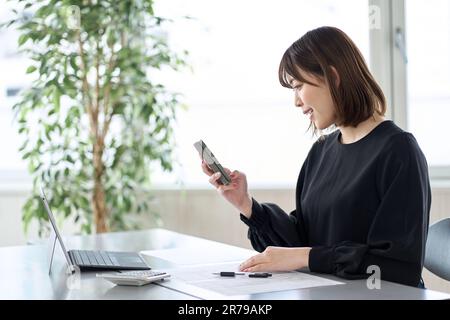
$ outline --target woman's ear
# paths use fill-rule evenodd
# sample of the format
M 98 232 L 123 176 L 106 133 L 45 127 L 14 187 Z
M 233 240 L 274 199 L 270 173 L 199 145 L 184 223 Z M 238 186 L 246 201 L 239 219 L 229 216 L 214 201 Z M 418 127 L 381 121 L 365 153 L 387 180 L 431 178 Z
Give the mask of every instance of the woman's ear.
M 330 66 L 331 71 L 333 75 L 334 81 L 335 79 L 335 84 L 338 88 L 340 85 L 340 76 L 335 67 L 334 66 Z

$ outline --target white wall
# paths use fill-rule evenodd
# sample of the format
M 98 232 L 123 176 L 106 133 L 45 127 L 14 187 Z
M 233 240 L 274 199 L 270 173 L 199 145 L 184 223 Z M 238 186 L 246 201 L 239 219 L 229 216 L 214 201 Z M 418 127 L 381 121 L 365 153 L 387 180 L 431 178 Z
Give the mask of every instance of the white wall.
M 0 193 L 0 246 L 25 245 L 27 240 L 23 232 L 21 217 L 21 209 L 26 199 L 27 192 L 18 190 L 7 190 L 9 191 L 2 190 Z

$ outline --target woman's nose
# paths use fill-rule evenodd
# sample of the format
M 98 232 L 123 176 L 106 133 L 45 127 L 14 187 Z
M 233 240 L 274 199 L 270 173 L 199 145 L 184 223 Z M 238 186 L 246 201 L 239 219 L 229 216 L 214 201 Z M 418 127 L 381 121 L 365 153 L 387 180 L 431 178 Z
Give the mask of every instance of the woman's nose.
M 299 96 L 298 94 L 294 94 L 294 103 L 296 107 L 301 107 L 303 106 L 303 102 Z

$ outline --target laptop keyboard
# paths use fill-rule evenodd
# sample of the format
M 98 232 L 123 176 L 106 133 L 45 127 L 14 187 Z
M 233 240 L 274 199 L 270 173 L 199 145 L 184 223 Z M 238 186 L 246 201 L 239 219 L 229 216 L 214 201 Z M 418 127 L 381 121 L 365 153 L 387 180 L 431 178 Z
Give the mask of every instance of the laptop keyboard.
M 90 266 L 90 265 L 95 266 L 117 266 L 119 265 L 117 261 L 113 256 L 112 260 L 107 253 L 103 251 L 76 250 L 71 250 L 74 258 L 77 265 Z

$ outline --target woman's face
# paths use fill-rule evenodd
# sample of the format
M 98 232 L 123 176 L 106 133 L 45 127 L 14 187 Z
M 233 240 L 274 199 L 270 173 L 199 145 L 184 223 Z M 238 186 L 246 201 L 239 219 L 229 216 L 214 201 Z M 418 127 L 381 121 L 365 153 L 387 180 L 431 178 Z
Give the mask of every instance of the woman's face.
M 309 118 L 310 121 L 313 122 L 316 128 L 321 130 L 329 127 L 335 123 L 336 118 L 334 105 L 329 88 L 324 82 L 320 81 L 311 75 L 304 72 L 300 71 L 301 75 L 308 81 L 317 85 L 316 87 L 307 83 L 303 83 L 291 77 L 291 85 L 294 91 L 295 102 L 295 106 L 301 108 L 304 115 Z

